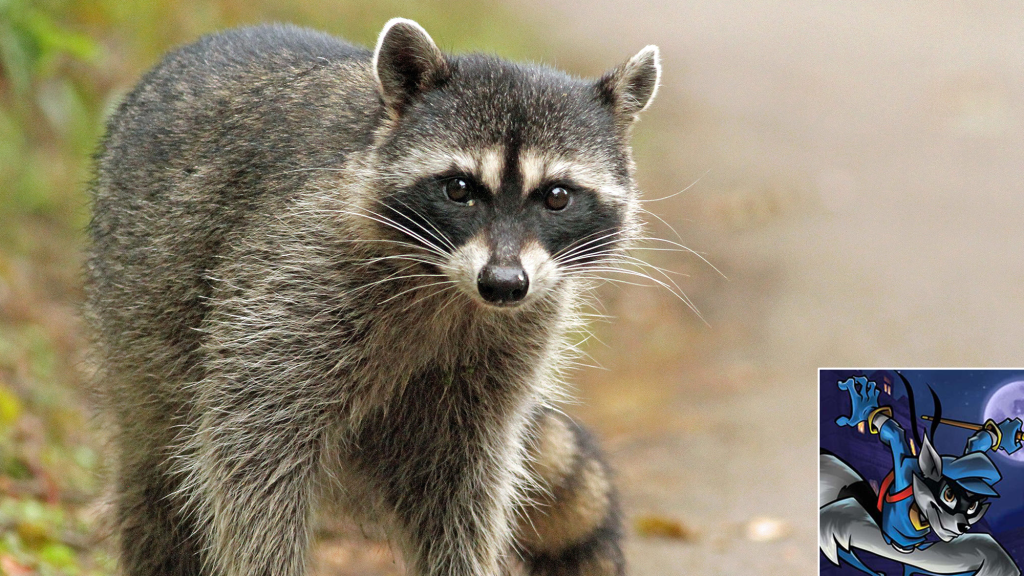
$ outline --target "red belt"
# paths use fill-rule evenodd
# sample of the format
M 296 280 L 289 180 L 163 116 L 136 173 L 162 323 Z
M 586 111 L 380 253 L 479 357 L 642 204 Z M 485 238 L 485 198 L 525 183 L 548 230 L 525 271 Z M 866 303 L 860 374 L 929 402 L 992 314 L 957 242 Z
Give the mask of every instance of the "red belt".
M 878 495 L 877 507 L 880 512 L 882 510 L 883 500 L 890 503 L 906 499 L 912 496 L 913 492 L 912 486 L 909 486 L 902 490 L 894 494 L 890 494 L 888 490 L 894 480 L 894 470 L 889 472 L 882 482 Z

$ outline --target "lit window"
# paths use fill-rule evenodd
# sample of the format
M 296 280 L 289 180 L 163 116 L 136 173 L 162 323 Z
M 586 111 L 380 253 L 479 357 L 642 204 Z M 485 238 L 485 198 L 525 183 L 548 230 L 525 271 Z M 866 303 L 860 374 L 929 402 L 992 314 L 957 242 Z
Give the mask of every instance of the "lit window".
M 912 455 L 916 455 L 916 450 L 915 445 L 913 439 L 910 439 L 909 442 L 911 450 Z
M 860 422 L 857 427 L 858 431 L 859 432 L 863 434 L 865 431 L 865 424 L 864 422 Z

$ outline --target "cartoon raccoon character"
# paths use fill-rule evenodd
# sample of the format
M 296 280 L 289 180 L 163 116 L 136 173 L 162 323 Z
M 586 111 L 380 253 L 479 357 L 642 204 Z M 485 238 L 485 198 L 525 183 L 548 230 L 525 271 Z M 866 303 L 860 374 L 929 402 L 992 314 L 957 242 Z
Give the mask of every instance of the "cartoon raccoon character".
M 494 576 L 518 566 L 533 574 L 623 574 L 619 512 L 609 472 L 586 432 L 553 408 L 572 349 L 568 333 L 580 324 L 583 296 L 637 237 L 639 203 L 628 139 L 635 120 L 654 98 L 660 75 L 658 49 L 651 45 L 597 80 L 582 80 L 547 67 L 515 64 L 488 55 L 445 55 L 417 23 L 399 18 L 386 23 L 373 52 L 313 31 L 275 24 L 211 35 L 166 56 L 123 101 L 109 122 L 93 188 L 86 315 L 95 343 L 97 387 L 112 422 L 117 472 L 115 495 L 121 569 L 128 575 L 301 575 L 307 571 L 315 510 L 331 505 L 391 539 L 413 575 Z
M 819 517 L 819 548 L 834 565 L 844 563 L 873 576 L 878 575 L 859 558 L 855 551 L 862 550 L 905 564 L 904 574 L 949 574 L 1018 576 L 1021 572 L 999 543 L 987 534 L 966 534 L 989 508 L 988 498 L 999 496 L 993 487 L 1002 477 L 985 452 L 1000 449 L 1013 453 L 1022 446 L 1018 437 L 1020 419 L 1008 419 L 999 424 L 990 421 L 969 438 L 963 456 L 939 456 L 927 435 L 920 441 L 920 454 L 915 457 L 903 429 L 893 418 L 892 407 L 879 405 L 877 385 L 862 376 L 839 382 L 839 388 L 850 392 L 853 406 L 851 416 L 842 416 L 835 422 L 841 426 L 856 426 L 863 422 L 892 453 L 893 469 L 882 482 L 877 493 L 850 465 L 828 452 L 820 456 Z M 936 396 L 936 410 L 932 432 L 940 419 L 941 407 Z M 905 384 L 913 408 L 912 387 L 900 373 Z

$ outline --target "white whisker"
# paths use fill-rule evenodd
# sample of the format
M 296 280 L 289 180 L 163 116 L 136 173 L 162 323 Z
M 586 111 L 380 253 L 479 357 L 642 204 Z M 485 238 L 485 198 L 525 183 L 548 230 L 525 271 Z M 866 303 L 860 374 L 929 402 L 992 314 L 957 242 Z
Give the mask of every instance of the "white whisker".
M 447 257 L 447 253 L 442 249 L 432 242 L 424 238 L 420 235 L 404 226 L 384 216 L 378 214 L 372 211 L 366 210 L 366 212 L 360 212 L 342 211 L 342 213 L 365 218 L 372 220 L 406 234 L 421 242 L 428 250 L 440 256 Z
M 377 303 L 377 305 L 383 305 L 409 292 L 423 288 L 426 288 L 439 285 L 451 284 L 455 284 L 458 282 L 451 280 L 445 280 L 421 285 L 419 284 L 398 293 L 382 301 Z
M 703 179 L 706 175 L 710 173 L 711 169 L 710 168 L 704 172 L 704 173 L 683 189 L 679 191 L 668 196 L 653 199 L 643 200 L 639 201 L 643 204 L 663 201 L 677 196 L 684 193 L 690 189 Z
M 444 234 L 427 218 L 402 201 L 393 195 L 393 198 L 414 214 L 427 223 L 436 233 L 436 235 L 430 235 L 434 238 L 453 251 L 457 249 L 448 237 Z M 412 221 L 415 223 L 422 229 L 429 234 L 431 233 L 428 231 L 418 222 Z M 386 206 L 390 209 L 398 214 L 402 215 L 401 212 L 390 206 Z

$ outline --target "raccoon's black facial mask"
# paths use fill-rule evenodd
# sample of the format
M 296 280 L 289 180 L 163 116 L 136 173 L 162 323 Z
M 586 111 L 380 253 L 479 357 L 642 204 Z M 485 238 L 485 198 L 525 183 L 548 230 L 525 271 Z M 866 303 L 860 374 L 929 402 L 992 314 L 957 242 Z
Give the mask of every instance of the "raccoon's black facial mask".
M 556 182 L 539 187 L 524 196 L 518 191 L 493 193 L 470 176 L 442 174 L 419 182 L 412 187 L 395 193 L 382 200 L 384 211 L 417 232 L 416 236 L 406 234 L 408 240 L 420 243 L 431 242 L 446 252 L 451 252 L 481 233 L 487 235 L 495 251 L 501 253 L 517 253 L 528 239 L 536 239 L 552 256 L 592 238 L 596 241 L 573 252 L 583 259 L 608 250 L 621 224 L 621 218 L 616 208 L 600 202 L 596 193 L 568 182 Z M 609 235 L 602 241 L 597 240 L 602 235 Z
M 428 252 L 449 255 L 444 261 L 458 265 L 461 251 L 474 252 L 477 280 L 476 290 L 488 298 L 493 292 L 488 292 L 487 268 L 491 267 L 522 280 L 513 288 L 524 292 L 490 298 L 506 304 L 524 299 L 532 286 L 534 294 L 545 285 L 542 268 L 562 264 L 571 269 L 577 269 L 595 261 L 612 251 L 617 242 L 622 219 L 617 208 L 601 202 L 596 192 L 567 181 L 546 182 L 525 193 L 514 185 L 504 185 L 496 191 L 491 190 L 473 176 L 449 172 L 421 180 L 384 198 L 378 211 L 396 222 L 391 231 L 401 236 L 403 241 L 419 245 Z M 429 269 L 442 269 L 447 266 L 424 263 Z
M 963 514 L 971 524 L 975 523 L 984 513 L 988 506 L 985 496 L 975 494 L 965 489 L 955 482 L 945 478 L 937 482 L 926 478 L 922 480 L 938 506 L 947 514 L 954 515 Z

